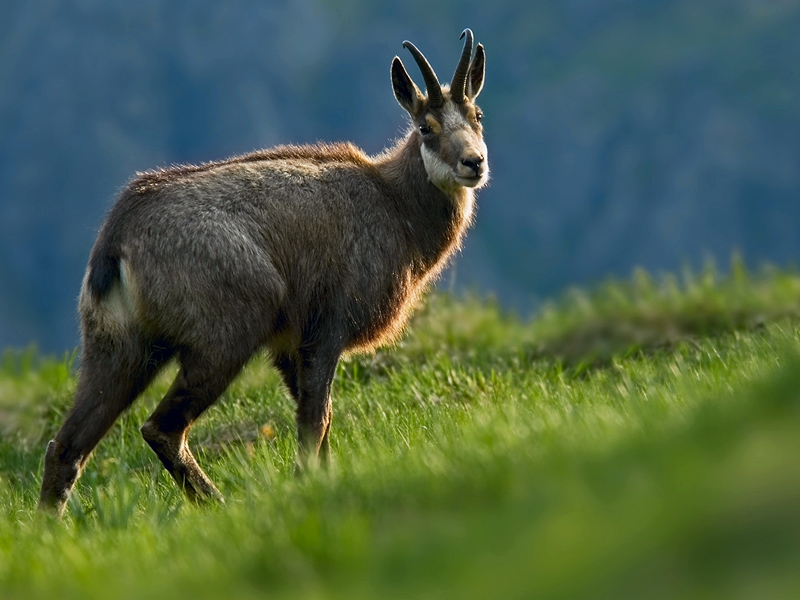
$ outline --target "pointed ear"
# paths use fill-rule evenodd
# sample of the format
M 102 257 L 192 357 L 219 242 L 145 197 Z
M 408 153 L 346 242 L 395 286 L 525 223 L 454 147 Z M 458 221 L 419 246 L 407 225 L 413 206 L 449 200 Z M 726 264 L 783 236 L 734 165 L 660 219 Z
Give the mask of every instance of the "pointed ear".
M 476 52 L 471 64 L 467 82 L 467 96 L 470 100 L 474 100 L 481 92 L 484 84 L 485 72 L 485 51 L 482 44 L 477 44 Z
M 414 117 L 418 115 L 423 105 L 424 97 L 419 89 L 411 79 L 399 58 L 395 57 L 392 62 L 391 71 L 391 77 L 393 90 L 395 97 L 400 105 Z

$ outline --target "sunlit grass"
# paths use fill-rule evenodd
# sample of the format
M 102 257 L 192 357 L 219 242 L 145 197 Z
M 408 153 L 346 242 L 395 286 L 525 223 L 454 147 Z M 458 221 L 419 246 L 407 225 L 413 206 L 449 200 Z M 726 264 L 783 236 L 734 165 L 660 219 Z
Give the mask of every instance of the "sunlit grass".
M 57 427 L 75 389 L 69 362 L 7 354 L 0 380 L 0 407 L 14 407 L 14 418 L 4 419 L 0 449 L 0 598 L 208 597 L 317 597 L 788 598 L 800 596 L 800 460 L 800 332 L 795 312 L 800 296 L 797 276 L 782 272 L 749 275 L 735 267 L 731 276 L 688 279 L 679 285 L 638 274 L 631 283 L 613 283 L 593 293 L 574 293 L 527 324 L 490 302 L 434 295 L 396 348 L 342 362 L 334 386 L 333 469 L 295 477 L 294 407 L 265 361 L 257 358 L 193 430 L 191 439 L 200 460 L 227 498 L 226 506 L 198 509 L 188 506 L 137 430 L 166 390 L 173 370 L 161 377 L 102 442 L 79 483 L 63 523 L 34 515 L 44 444 Z M 547 350 L 569 347 L 562 355 Z

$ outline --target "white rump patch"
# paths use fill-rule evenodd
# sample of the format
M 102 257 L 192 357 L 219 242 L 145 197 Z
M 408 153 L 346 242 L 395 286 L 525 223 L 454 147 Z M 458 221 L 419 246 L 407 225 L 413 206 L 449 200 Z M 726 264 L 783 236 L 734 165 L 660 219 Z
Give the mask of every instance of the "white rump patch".
M 79 308 L 84 320 L 88 318 L 96 322 L 100 332 L 115 334 L 123 333 L 133 321 L 135 316 L 135 290 L 133 276 L 126 261 L 120 259 L 120 267 L 119 280 L 115 281 L 105 296 L 96 302 L 88 288 L 88 270 L 85 277 L 79 302 Z

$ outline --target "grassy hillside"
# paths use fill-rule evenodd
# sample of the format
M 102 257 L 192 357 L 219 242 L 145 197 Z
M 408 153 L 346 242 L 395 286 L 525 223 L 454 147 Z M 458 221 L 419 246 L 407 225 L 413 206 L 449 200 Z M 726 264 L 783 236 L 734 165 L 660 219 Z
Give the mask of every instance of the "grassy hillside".
M 502 312 L 491 301 L 431 297 L 400 345 L 372 356 L 350 358 L 340 366 L 334 388 L 334 469 L 295 478 L 293 407 L 264 361 L 256 360 L 194 430 L 192 439 L 200 460 L 228 498 L 225 506 L 199 510 L 187 504 L 137 433 L 139 427 L 169 384 L 169 376 L 159 380 L 100 444 L 61 524 L 34 514 L 44 444 L 60 422 L 75 386 L 70 361 L 6 354 L 0 374 L 0 598 L 52 598 L 282 597 L 483 598 L 800 598 L 800 392 L 800 277 L 779 271 L 751 277 L 737 265 L 725 279 L 709 274 L 656 281 L 643 274 L 590 293 L 574 292 L 529 323 Z

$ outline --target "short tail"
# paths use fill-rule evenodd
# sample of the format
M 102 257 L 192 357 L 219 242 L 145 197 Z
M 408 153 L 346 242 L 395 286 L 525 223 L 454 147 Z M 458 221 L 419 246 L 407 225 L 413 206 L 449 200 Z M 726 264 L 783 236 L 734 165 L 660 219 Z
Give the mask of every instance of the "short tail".
M 101 300 L 111 289 L 115 281 L 119 280 L 120 274 L 120 257 L 102 251 L 93 254 L 90 259 L 89 266 L 88 282 L 88 287 L 95 301 Z

